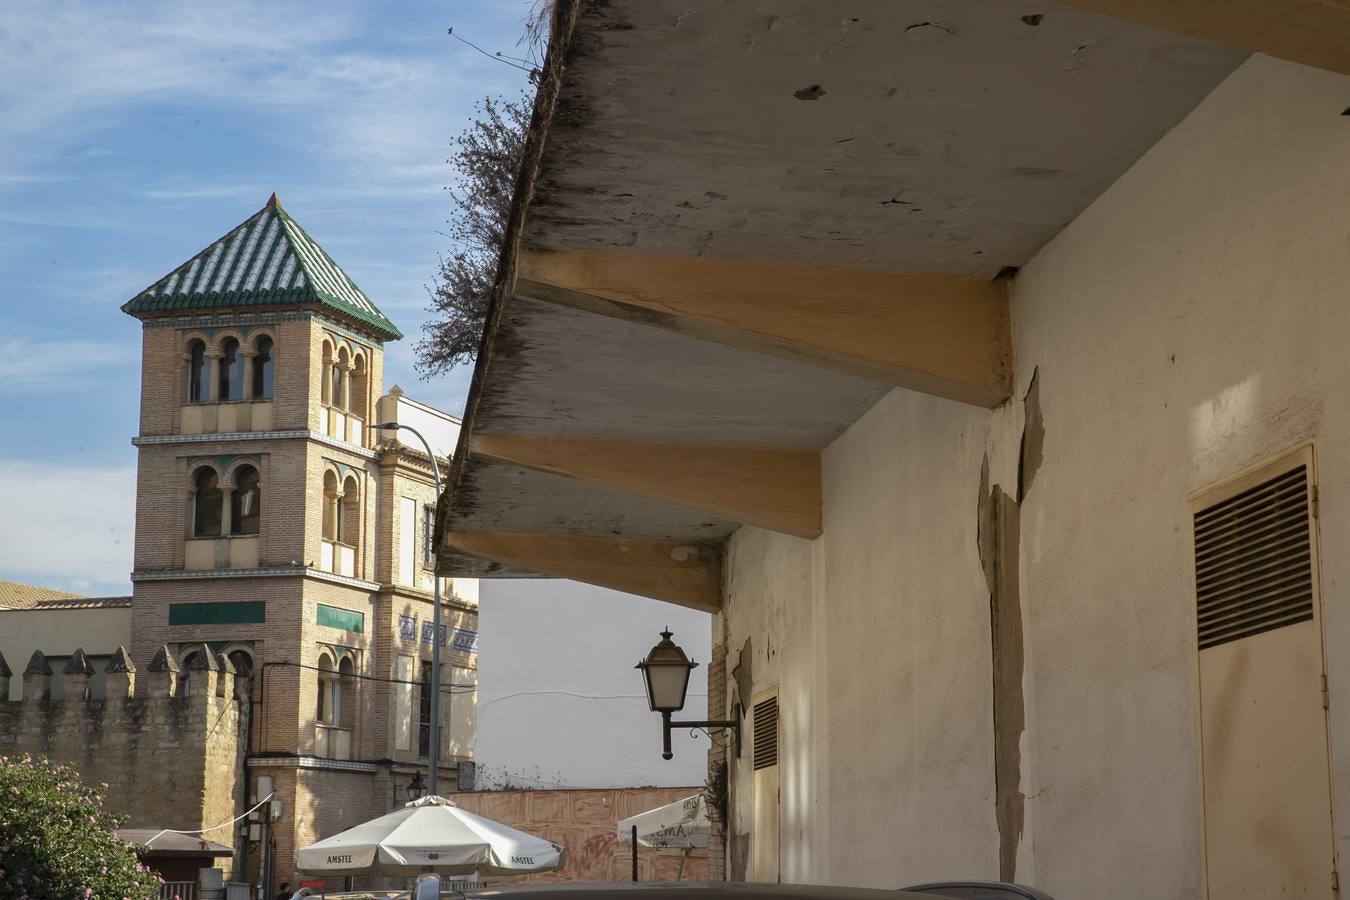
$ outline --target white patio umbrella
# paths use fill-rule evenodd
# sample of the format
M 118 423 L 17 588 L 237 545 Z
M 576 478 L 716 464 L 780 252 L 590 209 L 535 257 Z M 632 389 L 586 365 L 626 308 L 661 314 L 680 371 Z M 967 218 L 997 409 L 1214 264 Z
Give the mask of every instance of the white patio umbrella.
M 711 824 L 703 794 L 696 794 L 621 820 L 616 824 L 619 842 L 631 844 L 635 827 L 639 846 L 655 848 L 708 848 L 711 831 Z
M 565 863 L 563 847 L 466 811 L 444 798 L 428 795 L 400 809 L 354 827 L 297 851 L 296 868 L 304 874 L 329 876 L 362 874 L 415 875 L 426 872 L 448 875 L 479 873 L 486 875 L 526 874 L 560 869 Z

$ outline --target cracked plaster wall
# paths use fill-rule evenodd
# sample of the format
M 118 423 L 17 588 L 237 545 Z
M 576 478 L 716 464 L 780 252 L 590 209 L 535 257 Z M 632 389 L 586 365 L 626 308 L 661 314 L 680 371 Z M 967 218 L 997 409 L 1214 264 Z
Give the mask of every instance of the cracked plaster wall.
M 714 638 L 735 649 L 753 635 L 755 689 L 779 685 L 782 722 L 781 856 L 783 880 L 891 887 L 931 878 L 997 877 L 1002 869 L 1057 896 L 1199 898 L 1202 874 L 1188 494 L 1310 437 L 1317 441 L 1321 496 L 1322 577 L 1330 690 L 1333 801 L 1340 833 L 1350 821 L 1350 658 L 1335 651 L 1350 644 L 1345 592 L 1350 560 L 1333 550 L 1350 536 L 1350 355 L 1343 350 L 1350 319 L 1343 292 L 1350 281 L 1350 130 L 1341 114 L 1350 96 L 1350 79 L 1259 57 L 1244 65 L 1020 272 L 1014 285 L 1015 399 L 991 413 L 901 391 L 890 393 L 824 452 L 824 535 L 813 543 L 743 528 L 729 542 L 725 611 L 714 622 Z M 1023 658 L 1020 686 L 1003 685 L 1025 708 L 1015 747 L 996 739 L 993 643 L 999 578 L 981 564 L 979 512 L 997 489 L 1006 512 L 1016 507 L 1015 567 Z M 733 774 L 733 831 L 749 831 L 749 750 Z

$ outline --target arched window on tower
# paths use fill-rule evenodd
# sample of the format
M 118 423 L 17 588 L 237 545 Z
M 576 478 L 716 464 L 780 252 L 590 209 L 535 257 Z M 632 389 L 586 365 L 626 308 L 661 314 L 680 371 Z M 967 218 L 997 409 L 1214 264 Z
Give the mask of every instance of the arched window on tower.
M 331 344 L 326 339 L 322 345 L 322 357 L 320 382 L 321 402 L 328 405 L 333 405 L 332 382 L 333 360 Z
M 337 358 L 332 370 L 332 405 L 338 409 L 347 410 L 350 405 L 349 380 L 346 375 L 346 371 L 350 363 L 347 349 L 343 347 L 338 350 Z
M 196 471 L 194 478 L 193 537 L 217 537 L 221 534 L 222 496 L 216 471 L 208 466 L 204 466 Z
M 355 721 L 356 693 L 355 689 L 354 664 L 351 655 L 344 655 L 338 664 L 338 688 L 335 699 L 335 725 L 350 730 L 354 729 Z
M 320 654 L 317 665 L 316 725 L 330 725 L 335 724 L 336 695 L 338 689 L 331 656 L 326 652 Z
M 201 340 L 193 340 L 189 345 L 188 353 L 187 394 L 189 403 L 199 403 L 208 401 L 209 366 L 205 351 L 205 343 Z
M 368 382 L 366 358 L 365 354 L 357 354 L 354 358 L 354 369 L 351 375 L 350 384 L 350 398 L 349 408 L 355 415 L 363 420 L 367 419 L 367 386 Z
M 360 520 L 359 486 L 355 476 L 349 474 L 343 482 L 343 489 L 340 504 L 339 541 L 352 546 L 356 546 L 359 540 L 360 530 Z
M 228 401 L 242 399 L 243 373 L 243 365 L 239 353 L 239 342 L 233 338 L 227 338 L 221 345 L 222 357 L 220 361 L 218 400 Z
M 259 474 L 255 467 L 245 465 L 235 471 L 235 489 L 232 494 L 231 501 L 232 506 L 231 513 L 232 533 L 244 535 L 258 534 L 260 521 L 260 491 Z
M 258 338 L 255 345 L 255 354 L 252 361 L 251 397 L 255 400 L 269 400 L 273 398 L 274 364 L 273 340 L 270 336 L 264 335 Z
M 323 536 L 326 540 L 335 542 L 340 540 L 341 502 L 336 474 L 330 470 L 324 473 L 324 501 Z

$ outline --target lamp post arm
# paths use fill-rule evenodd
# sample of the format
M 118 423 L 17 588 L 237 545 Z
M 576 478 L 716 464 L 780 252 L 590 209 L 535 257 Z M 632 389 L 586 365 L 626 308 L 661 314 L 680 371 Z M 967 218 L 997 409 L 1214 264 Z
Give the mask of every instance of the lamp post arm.
M 738 702 L 733 711 L 735 718 L 727 720 L 679 721 L 672 720 L 670 712 L 662 712 L 663 724 L 663 747 L 662 758 L 668 760 L 673 757 L 671 746 L 671 732 L 672 728 L 693 729 L 727 728 L 733 732 L 736 756 L 739 756 L 741 747 L 741 709 Z

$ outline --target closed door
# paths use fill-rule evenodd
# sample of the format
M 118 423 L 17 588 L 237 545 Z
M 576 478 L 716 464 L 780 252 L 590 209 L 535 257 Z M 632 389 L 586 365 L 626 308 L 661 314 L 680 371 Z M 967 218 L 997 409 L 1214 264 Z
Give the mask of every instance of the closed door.
M 778 697 L 774 694 L 756 698 L 753 709 L 753 828 L 751 838 L 751 880 L 757 882 L 776 882 L 780 881 L 779 759 L 778 755 L 779 739 Z
M 1310 446 L 1201 494 L 1194 502 L 1205 864 L 1210 898 L 1332 898 L 1336 895 L 1320 602 L 1318 594 L 1314 469 Z

